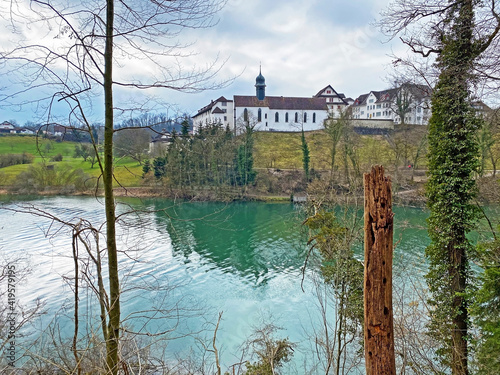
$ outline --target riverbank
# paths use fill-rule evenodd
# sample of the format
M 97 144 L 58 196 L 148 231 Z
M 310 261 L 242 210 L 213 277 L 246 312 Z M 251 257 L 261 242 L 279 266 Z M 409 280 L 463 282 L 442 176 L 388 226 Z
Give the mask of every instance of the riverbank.
M 139 187 L 118 187 L 114 188 L 115 197 L 150 198 L 158 198 L 177 199 L 193 201 L 220 201 L 224 202 L 239 201 L 280 202 L 285 203 L 289 202 L 302 203 L 315 194 L 304 190 L 289 192 L 273 193 L 263 192 L 254 187 L 248 187 L 246 192 L 239 188 L 227 187 L 184 190 L 179 189 L 167 188 L 163 186 L 143 186 Z M 402 186 L 393 183 L 393 200 L 396 205 L 424 207 L 426 203 L 425 190 L 425 178 L 414 181 L 412 185 Z M 500 185 L 497 176 L 489 176 L 478 179 L 478 201 L 485 204 L 494 204 L 500 202 Z M 104 196 L 103 189 L 76 192 L 69 192 L 58 189 L 46 189 L 30 194 L 42 196 Z M 0 191 L 0 195 L 7 196 L 26 195 L 22 192 L 18 193 L 4 186 Z M 346 189 L 339 185 L 335 193 L 339 198 L 346 194 Z M 354 194 L 362 199 L 362 190 Z

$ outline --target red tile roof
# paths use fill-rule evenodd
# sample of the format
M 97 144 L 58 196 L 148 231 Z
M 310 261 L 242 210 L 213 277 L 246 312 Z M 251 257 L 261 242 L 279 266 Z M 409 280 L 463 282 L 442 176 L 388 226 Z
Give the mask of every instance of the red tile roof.
M 261 101 L 255 96 L 236 96 L 235 94 L 234 99 L 235 107 L 268 107 L 269 109 L 280 110 L 327 110 L 327 106 L 324 98 L 318 98 L 314 97 L 310 98 L 296 97 L 285 97 L 267 96 Z

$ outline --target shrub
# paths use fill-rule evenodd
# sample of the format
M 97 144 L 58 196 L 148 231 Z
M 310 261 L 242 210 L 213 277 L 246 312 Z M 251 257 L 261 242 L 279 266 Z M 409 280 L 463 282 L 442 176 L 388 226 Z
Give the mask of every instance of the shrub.
M 60 153 L 56 155 L 52 157 L 51 157 L 50 161 L 57 162 L 61 162 L 63 159 L 62 153 L 61 155 Z
M 0 168 L 21 164 L 30 164 L 34 161 L 34 156 L 31 154 L 25 152 L 22 154 L 6 154 L 0 155 Z
M 64 164 L 56 166 L 50 164 L 41 163 L 29 166 L 27 171 L 21 173 L 17 176 L 12 189 L 20 193 L 36 193 L 51 190 L 55 190 L 61 193 L 66 194 L 94 189 L 96 186 L 96 179 L 84 173 L 82 169 L 74 169 L 70 166 Z

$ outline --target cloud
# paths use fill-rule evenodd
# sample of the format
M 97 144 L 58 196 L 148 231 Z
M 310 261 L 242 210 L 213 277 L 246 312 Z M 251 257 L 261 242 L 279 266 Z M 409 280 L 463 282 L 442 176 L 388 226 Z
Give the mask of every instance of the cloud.
M 381 89 L 387 86 L 384 80 L 387 66 L 390 62 L 391 44 L 381 44 L 382 36 L 370 24 L 389 0 L 362 0 L 350 1 L 328 0 L 228 0 L 227 5 L 220 14 L 220 21 L 214 28 L 204 29 L 184 30 L 179 37 L 182 44 L 196 43 L 183 52 L 197 52 L 187 58 L 171 59 L 155 62 L 175 73 L 180 68 L 186 71 L 205 67 L 218 58 L 222 61 L 228 58 L 217 78 L 223 81 L 228 78 L 237 77 L 232 85 L 224 89 L 189 95 L 170 90 L 157 90 L 153 92 L 160 102 L 175 104 L 192 114 L 218 96 L 223 95 L 229 98 L 235 94 L 252 95 L 256 92 L 254 86 L 260 63 L 267 83 L 267 95 L 300 96 L 311 96 L 328 84 L 332 84 L 334 88 L 353 98 L 368 91 Z M 120 62 L 121 68 L 115 69 L 116 77 L 139 80 L 152 74 L 161 77 L 157 66 L 145 60 L 130 60 L 122 58 Z M 132 95 L 120 89 L 116 99 L 126 101 Z M 143 96 L 143 91 L 134 95 L 138 103 Z M 28 38 L 36 39 L 36 35 L 29 33 Z

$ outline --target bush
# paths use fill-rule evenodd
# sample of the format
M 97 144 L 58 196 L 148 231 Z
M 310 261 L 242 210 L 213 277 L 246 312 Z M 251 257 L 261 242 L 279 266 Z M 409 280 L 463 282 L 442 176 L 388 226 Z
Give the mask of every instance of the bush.
M 56 166 L 43 163 L 39 163 L 29 167 L 27 171 L 21 173 L 17 176 L 13 186 L 13 190 L 20 193 L 36 193 L 46 191 L 51 191 L 55 190 L 60 193 L 65 194 L 90 190 L 96 188 L 96 179 L 84 173 L 82 169 L 74 169 L 70 166 L 64 164 Z
M 25 152 L 22 154 L 6 154 L 0 155 L 0 168 L 21 164 L 30 164 L 34 161 L 34 156 L 31 154 Z
M 61 155 L 60 153 L 56 155 L 52 157 L 51 157 L 50 161 L 57 162 L 61 162 L 63 159 L 62 153 Z

